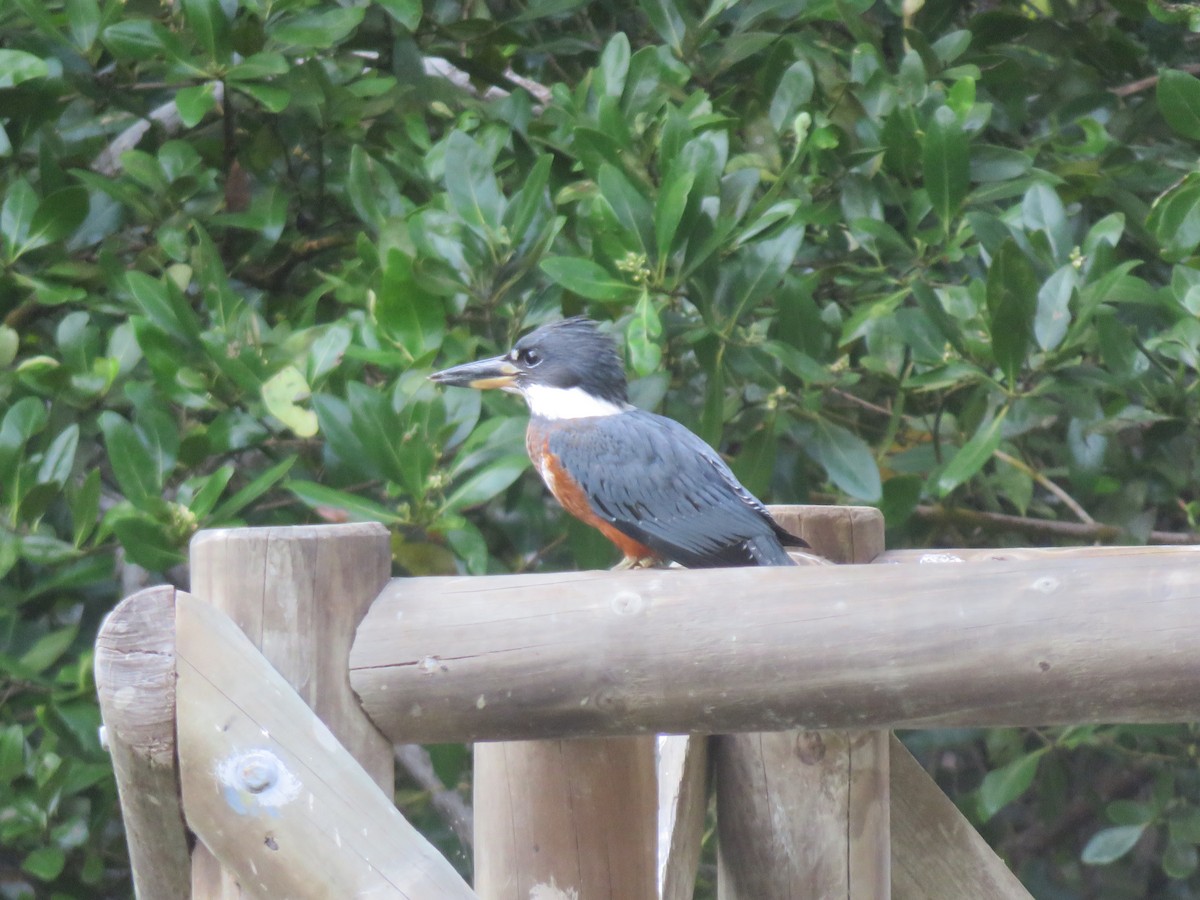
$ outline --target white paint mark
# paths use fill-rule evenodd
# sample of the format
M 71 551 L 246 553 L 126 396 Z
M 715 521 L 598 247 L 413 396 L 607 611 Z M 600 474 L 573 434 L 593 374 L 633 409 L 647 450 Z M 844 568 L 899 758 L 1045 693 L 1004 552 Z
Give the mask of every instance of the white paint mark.
M 589 697 L 585 696 L 580 702 L 581 707 L 587 706 L 590 701 Z
M 257 867 L 253 859 L 250 859 L 249 861 L 253 876 L 259 875 Z
M 481 710 L 486 707 L 486 700 L 485 695 L 481 694 L 477 699 L 475 703 L 476 708 Z
M 927 553 L 920 556 L 918 560 L 919 564 L 931 564 L 960 563 L 964 562 L 963 558 L 957 555 L 948 553 Z
M 537 417 L 553 420 L 559 420 L 616 415 L 632 408 L 629 404 L 617 404 L 590 394 L 581 387 L 562 388 L 536 384 L 524 385 L 522 391 L 532 414 Z
M 1049 594 L 1054 592 L 1059 588 L 1060 584 L 1059 579 L 1049 576 L 1046 576 L 1036 579 L 1032 586 L 1033 590 L 1045 594 Z
M 335 843 L 338 848 L 342 848 L 342 840 L 340 834 L 340 830 L 335 828 L 334 835 L 335 839 Z
M 226 795 L 231 805 L 245 807 L 250 804 L 271 807 L 283 806 L 298 798 L 301 788 L 301 782 L 287 767 L 281 759 L 269 750 L 258 749 L 245 752 L 237 752 L 217 763 L 215 773 L 218 782 L 227 789 Z
M 550 884 L 536 884 L 532 886 L 529 895 L 529 900 L 579 900 L 579 892 L 574 888 L 559 888 L 552 876 Z
M 431 675 L 438 670 L 440 660 L 438 656 L 427 656 L 420 659 L 419 666 L 423 673 Z

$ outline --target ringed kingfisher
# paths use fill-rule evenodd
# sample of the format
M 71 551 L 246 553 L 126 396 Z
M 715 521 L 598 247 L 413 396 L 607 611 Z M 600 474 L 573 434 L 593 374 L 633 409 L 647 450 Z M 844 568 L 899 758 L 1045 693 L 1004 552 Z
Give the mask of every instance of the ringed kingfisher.
M 526 439 L 527 452 L 550 492 L 569 513 L 601 531 L 625 556 L 617 569 L 675 562 L 688 568 L 794 565 L 785 547 L 808 547 L 806 542 L 780 527 L 713 449 L 677 421 L 634 407 L 627 400 L 626 375 L 614 342 L 589 319 L 576 316 L 540 327 L 519 339 L 508 354 L 438 371 L 429 377 L 442 385 L 501 390 L 523 396 L 531 413 Z

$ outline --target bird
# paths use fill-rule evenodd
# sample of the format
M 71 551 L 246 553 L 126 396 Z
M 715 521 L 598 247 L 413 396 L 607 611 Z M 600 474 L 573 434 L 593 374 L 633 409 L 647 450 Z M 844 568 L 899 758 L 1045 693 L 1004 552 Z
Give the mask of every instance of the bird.
M 629 404 L 623 360 L 613 339 L 589 318 L 577 316 L 545 324 L 520 338 L 507 354 L 460 365 L 433 373 L 429 378 L 439 385 L 499 390 L 523 396 L 530 413 L 525 444 L 531 460 L 549 491 L 567 512 L 598 530 L 624 555 L 616 569 L 652 567 L 675 563 L 687 568 L 794 565 L 786 547 L 807 548 L 807 542 L 778 525 L 763 504 L 741 484 L 717 451 L 679 422 Z

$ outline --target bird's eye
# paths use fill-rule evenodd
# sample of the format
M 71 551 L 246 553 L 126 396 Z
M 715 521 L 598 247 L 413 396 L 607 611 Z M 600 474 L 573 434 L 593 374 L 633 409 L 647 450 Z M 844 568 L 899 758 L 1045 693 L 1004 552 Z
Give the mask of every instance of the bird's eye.
M 525 348 L 518 351 L 518 360 L 529 367 L 536 367 L 542 360 L 540 355 L 535 349 Z

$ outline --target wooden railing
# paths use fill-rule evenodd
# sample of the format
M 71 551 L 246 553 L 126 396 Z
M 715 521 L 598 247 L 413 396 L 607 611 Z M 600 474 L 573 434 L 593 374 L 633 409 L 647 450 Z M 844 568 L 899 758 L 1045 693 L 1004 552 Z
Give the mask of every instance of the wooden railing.
M 670 570 L 391 580 L 388 531 L 373 524 L 203 532 L 192 544 L 192 594 L 156 587 L 127 598 L 110 616 L 97 639 L 97 683 L 124 814 L 136 890 L 140 898 L 487 898 L 491 900 L 678 900 L 692 895 L 712 771 L 716 782 L 720 898 L 1028 898 L 1024 889 L 893 736 L 892 727 L 1190 721 L 1200 718 L 1199 554 L 1196 548 L 884 552 L 878 512 L 855 508 L 781 507 L 774 512 L 830 560 L 860 565 L 694 571 Z M 392 804 L 392 743 L 475 741 L 475 884 L 472 890 Z

